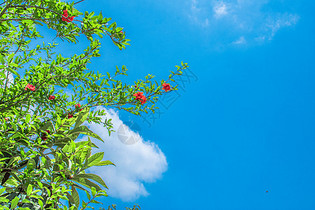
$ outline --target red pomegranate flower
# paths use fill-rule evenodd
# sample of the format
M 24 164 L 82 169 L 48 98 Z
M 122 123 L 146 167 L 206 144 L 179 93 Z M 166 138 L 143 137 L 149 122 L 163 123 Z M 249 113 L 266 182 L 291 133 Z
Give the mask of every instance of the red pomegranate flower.
M 28 90 L 35 91 L 35 86 L 31 85 L 32 84 L 27 84 L 25 88 L 25 90 L 30 89 Z
M 62 21 L 67 21 L 68 15 L 67 10 L 63 10 Z
M 76 108 L 80 108 L 82 106 L 80 104 L 76 104 L 75 107 Z
M 68 115 L 68 119 L 72 118 L 73 116 L 73 115 L 69 113 Z
M 139 93 L 135 93 L 134 96 L 135 96 L 137 100 L 141 99 L 143 95 L 143 92 L 137 92 Z
M 68 18 L 68 14 L 67 10 L 63 10 L 62 21 L 70 22 L 73 21 L 73 20 L 75 16 L 69 17 Z
M 141 99 L 141 104 L 147 103 L 146 102 L 147 100 L 145 96 L 143 95 Z
M 48 99 L 50 100 L 54 100 L 55 98 L 55 96 L 51 95 L 50 95 Z
M 166 93 L 168 91 L 171 90 L 170 84 L 166 83 L 165 82 L 162 86 L 164 87 L 161 89 L 165 90 Z
M 146 98 L 143 94 L 143 92 L 137 92 L 139 93 L 135 93 L 134 95 L 136 98 L 137 101 L 138 99 L 141 103 L 142 104 L 146 103 L 147 99 Z
M 68 18 L 67 22 L 72 22 L 73 21 L 75 16 L 72 16 Z

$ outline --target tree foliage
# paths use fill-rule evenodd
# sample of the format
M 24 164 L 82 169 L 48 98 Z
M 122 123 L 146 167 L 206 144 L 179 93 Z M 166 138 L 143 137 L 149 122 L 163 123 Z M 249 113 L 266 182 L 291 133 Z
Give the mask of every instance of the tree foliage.
M 96 15 L 92 12 L 82 13 L 75 8 L 76 2 L 68 3 L 55 0 L 7 0 L 0 4 L 0 86 L 0 145 L 0 202 L 3 209 L 87 209 L 91 203 L 97 204 L 96 198 L 106 196 L 107 186 L 99 175 L 87 173 L 87 169 L 93 166 L 102 166 L 115 165 L 110 160 L 103 160 L 104 152 L 92 154 L 92 149 L 98 146 L 91 141 L 90 137 L 103 141 L 98 135 L 82 125 L 85 121 L 101 124 L 111 133 L 113 127 L 110 119 L 106 119 L 102 122 L 101 117 L 107 114 L 103 111 L 92 112 L 91 108 L 98 106 L 112 107 L 138 115 L 144 112 L 153 112 L 159 107 L 155 106 L 159 95 L 168 93 L 162 89 L 163 84 L 174 81 L 171 77 L 181 74 L 188 66 L 183 63 L 170 75 L 166 81 L 153 81 L 154 76 L 150 75 L 136 81 L 132 85 L 124 83 L 116 77 L 126 75 L 127 70 L 125 66 L 117 67 L 113 74 L 108 73 L 104 75 L 87 72 L 87 65 L 93 57 L 99 57 L 100 39 L 104 36 L 108 36 L 120 50 L 125 48 L 129 41 L 122 29 L 115 22 L 111 22 L 111 18 L 103 17 L 102 13 Z M 56 32 L 56 37 L 69 42 L 77 43 L 77 36 L 84 35 L 89 41 L 89 45 L 82 54 L 65 57 L 59 54 L 55 56 L 53 51 L 57 44 L 44 43 L 31 48 L 31 43 L 36 39 L 42 37 L 38 29 L 38 25 L 45 25 Z M 73 90 L 75 94 L 70 102 L 67 101 L 67 96 L 62 89 L 56 93 L 55 86 L 67 89 L 68 85 L 74 86 Z M 80 133 L 89 136 L 88 141 L 76 141 Z M 145 103 L 134 96 L 140 91 L 145 98 Z M 80 197 L 79 191 L 85 191 L 88 201 Z M 9 74 L 15 75 L 14 81 L 9 85 Z M 45 51 L 47 57 L 37 57 Z M 23 78 L 18 74 L 22 71 L 26 71 Z M 80 106 L 82 102 L 87 99 L 87 103 Z M 76 81 L 81 85 L 73 85 Z M 171 91 L 178 89 L 174 86 Z M 115 209 L 114 205 L 108 209 Z M 138 209 L 137 205 L 132 209 Z

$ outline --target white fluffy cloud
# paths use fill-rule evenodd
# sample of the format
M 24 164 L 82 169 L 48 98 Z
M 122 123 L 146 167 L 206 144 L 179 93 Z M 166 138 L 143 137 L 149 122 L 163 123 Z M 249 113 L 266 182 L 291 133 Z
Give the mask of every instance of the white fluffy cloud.
M 227 5 L 225 3 L 221 2 L 219 3 L 216 5 L 215 5 L 213 9 L 216 17 L 218 18 L 224 16 L 228 14 L 227 9 Z
M 88 126 L 91 130 L 99 135 L 106 143 L 96 142 L 100 149 L 98 150 L 105 152 L 104 159 L 112 161 L 116 166 L 95 167 L 90 169 L 90 172 L 97 174 L 102 177 L 107 184 L 109 188 L 108 192 L 111 196 L 122 199 L 124 201 L 132 201 L 141 196 L 146 196 L 149 194 L 145 188 L 144 183 L 149 182 L 153 182 L 160 178 L 167 169 L 167 163 L 165 155 L 163 153 L 155 143 L 149 141 L 145 141 L 139 134 L 133 131 L 119 119 L 118 114 L 112 110 L 107 110 L 98 106 L 96 110 L 104 109 L 107 114 L 105 117 L 112 119 L 115 132 L 108 136 L 107 129 L 101 125 L 93 123 L 89 124 L 87 122 L 83 124 Z M 87 139 L 87 137 L 83 137 L 82 139 Z
M 276 33 L 281 29 L 287 27 L 291 27 L 298 23 L 299 17 L 298 15 L 284 12 L 279 12 L 275 11 L 271 4 L 271 0 L 231 0 L 227 1 L 209 0 L 192 0 L 191 3 L 190 12 L 189 16 L 193 24 L 196 24 L 208 30 L 208 34 L 220 34 L 220 40 L 214 40 L 218 42 L 235 44 L 239 45 L 244 44 L 252 44 L 273 39 Z

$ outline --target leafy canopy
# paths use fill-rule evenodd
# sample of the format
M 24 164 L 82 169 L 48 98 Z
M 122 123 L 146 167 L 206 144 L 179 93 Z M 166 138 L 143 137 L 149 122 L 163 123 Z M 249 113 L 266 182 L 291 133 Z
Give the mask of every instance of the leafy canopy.
M 110 119 L 100 120 L 107 114 L 102 110 L 95 112 L 90 109 L 96 106 L 102 106 L 115 108 L 139 115 L 144 112 L 153 112 L 159 107 L 155 106 L 159 95 L 166 93 L 161 87 L 173 81 L 173 76 L 182 74 L 182 70 L 188 67 L 184 62 L 180 66 L 176 66 L 177 70 L 171 73 L 166 81 L 151 81 L 155 77 L 150 74 L 143 79 L 135 81 L 133 85 L 126 84 L 116 78 L 126 74 L 127 70 L 125 66 L 116 69 L 114 74 L 103 75 L 92 72 L 85 72 L 88 64 L 93 57 L 99 57 L 100 39 L 107 35 L 121 51 L 128 43 L 125 33 L 115 22 L 111 22 L 111 18 L 103 17 L 102 13 L 97 15 L 87 12 L 82 13 L 75 8 L 76 3 L 67 3 L 55 0 L 7 0 L 0 4 L 0 86 L 0 154 L 0 205 L 5 209 L 83 209 L 90 208 L 91 203 L 102 204 L 95 199 L 106 195 L 107 184 L 96 174 L 85 173 L 91 166 L 104 166 L 115 165 L 110 160 L 103 160 L 104 152 L 92 154 L 92 149 L 98 147 L 91 141 L 90 137 L 103 141 L 98 135 L 82 125 L 86 121 L 101 124 L 111 133 L 113 127 Z M 31 46 L 32 41 L 38 38 L 42 38 L 38 30 L 38 25 L 44 25 L 56 32 L 56 37 L 69 42 L 78 43 L 77 36 L 84 35 L 89 41 L 89 45 L 82 54 L 65 57 L 59 54 L 54 57 L 54 50 L 56 43 Z M 73 90 L 75 94 L 70 102 L 67 101 L 67 96 L 62 89 L 56 93 L 55 86 L 67 89 L 68 85 L 74 86 Z M 75 141 L 80 134 L 89 135 L 88 141 Z M 86 191 L 87 201 L 80 197 L 78 191 Z M 9 73 L 14 75 L 14 81 L 9 85 Z M 87 103 L 79 107 L 74 106 L 87 99 Z M 37 57 L 41 52 L 46 52 L 47 57 Z M 18 74 L 22 71 L 26 71 L 23 78 Z M 177 86 L 171 87 L 171 91 L 177 90 Z M 134 96 L 141 95 L 140 101 Z M 73 85 L 74 80 L 81 85 Z M 65 9 L 69 16 L 65 18 Z M 115 209 L 114 205 L 108 209 Z M 132 209 L 138 209 L 137 205 Z

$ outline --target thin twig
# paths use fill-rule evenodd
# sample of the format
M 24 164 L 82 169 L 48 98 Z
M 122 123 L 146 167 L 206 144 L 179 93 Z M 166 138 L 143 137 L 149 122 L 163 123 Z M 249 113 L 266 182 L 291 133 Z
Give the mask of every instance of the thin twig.
M 9 21 L 14 21 L 29 20 L 36 20 L 41 21 L 45 23 L 43 20 L 48 20 L 50 19 L 45 19 L 31 18 L 14 18 L 10 19 L 0 19 L 0 22 Z
M 75 3 L 74 4 L 74 5 L 84 1 L 85 0 L 81 0 Z

